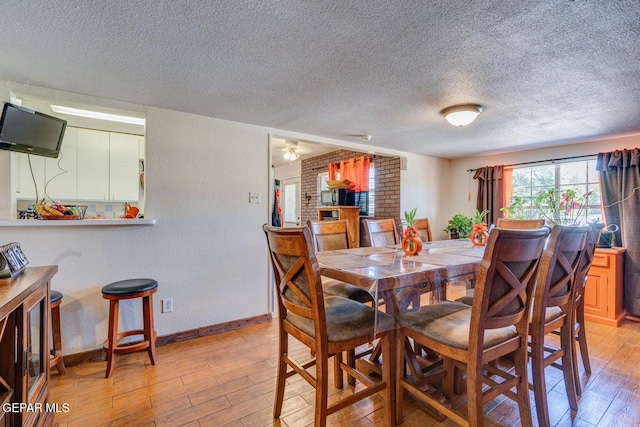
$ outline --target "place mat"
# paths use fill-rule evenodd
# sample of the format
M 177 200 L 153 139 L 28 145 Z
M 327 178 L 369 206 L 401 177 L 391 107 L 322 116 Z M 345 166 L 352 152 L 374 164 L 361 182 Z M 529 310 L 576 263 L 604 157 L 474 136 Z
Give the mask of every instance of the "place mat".
M 316 256 L 321 266 L 331 268 L 345 270 L 366 267 L 389 265 L 389 261 L 349 254 L 339 253 L 339 251 L 318 253 Z
M 468 256 L 460 254 L 460 250 L 456 252 L 432 252 L 424 254 L 419 254 L 411 257 L 412 262 L 413 261 L 442 266 L 465 264 L 477 262 L 480 257 L 474 256 Z
M 363 256 L 370 255 L 379 254 L 394 253 L 402 249 L 396 248 L 392 246 L 384 246 L 382 247 L 364 247 L 348 249 L 339 250 L 331 251 L 333 252 L 342 253 L 340 254 L 359 255 Z

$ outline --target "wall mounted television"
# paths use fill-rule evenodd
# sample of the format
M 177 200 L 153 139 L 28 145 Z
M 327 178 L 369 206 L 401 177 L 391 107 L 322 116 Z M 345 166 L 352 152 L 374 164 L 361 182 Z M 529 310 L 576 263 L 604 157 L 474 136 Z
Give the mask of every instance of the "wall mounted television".
M 57 158 L 59 154 L 67 122 L 61 119 L 26 108 L 5 102 L 0 120 L 0 149 L 31 154 L 48 157 Z

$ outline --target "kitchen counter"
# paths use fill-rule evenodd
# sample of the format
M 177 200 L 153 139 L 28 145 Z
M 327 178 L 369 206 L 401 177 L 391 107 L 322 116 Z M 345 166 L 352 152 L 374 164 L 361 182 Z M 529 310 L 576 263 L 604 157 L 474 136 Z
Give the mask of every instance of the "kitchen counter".
M 25 220 L 0 220 L 0 227 L 88 227 L 115 226 L 152 226 L 156 224 L 156 219 L 148 219 L 95 219 L 73 220 L 37 220 L 33 219 Z

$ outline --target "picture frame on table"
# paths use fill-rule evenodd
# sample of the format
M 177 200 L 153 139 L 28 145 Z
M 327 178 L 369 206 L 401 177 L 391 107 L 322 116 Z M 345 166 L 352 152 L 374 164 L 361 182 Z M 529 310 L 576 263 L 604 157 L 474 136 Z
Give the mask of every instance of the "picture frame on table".
M 15 242 L 0 246 L 0 278 L 14 277 L 23 272 L 29 262 L 21 248 L 19 243 Z M 3 269 L 6 267 L 4 265 L 8 266 L 8 271 Z

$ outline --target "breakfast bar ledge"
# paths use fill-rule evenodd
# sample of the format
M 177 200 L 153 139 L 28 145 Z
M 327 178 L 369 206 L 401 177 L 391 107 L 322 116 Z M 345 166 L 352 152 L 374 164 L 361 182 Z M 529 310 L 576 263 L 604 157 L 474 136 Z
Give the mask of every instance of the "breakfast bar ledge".
M 0 227 L 77 227 L 124 226 L 152 226 L 156 224 L 156 219 L 148 219 L 106 219 L 96 220 L 92 219 L 76 220 L 32 220 L 0 220 Z

